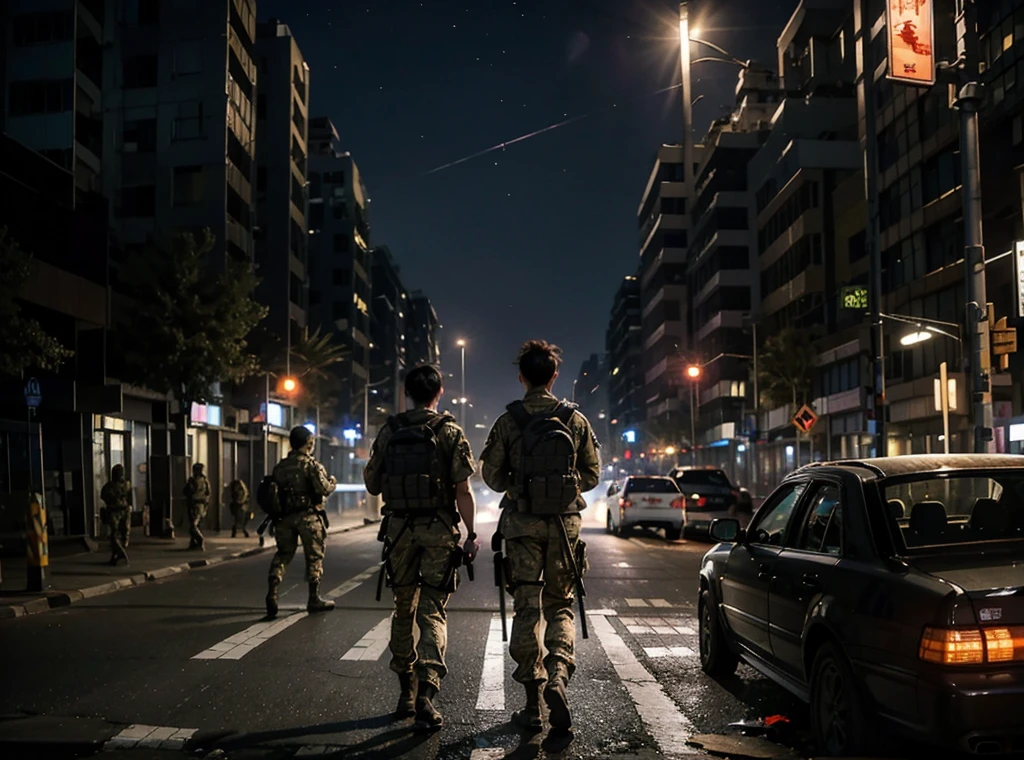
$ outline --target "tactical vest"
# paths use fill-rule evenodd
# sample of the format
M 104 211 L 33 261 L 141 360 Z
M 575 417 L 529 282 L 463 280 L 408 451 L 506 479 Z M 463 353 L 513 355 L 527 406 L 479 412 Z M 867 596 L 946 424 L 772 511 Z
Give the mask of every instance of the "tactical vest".
M 389 418 L 387 423 L 391 432 L 383 453 L 384 459 L 381 496 L 387 509 L 392 513 L 401 516 L 435 515 L 442 511 L 454 511 L 454 498 L 447 485 L 448 479 L 446 469 L 441 459 L 440 432 L 445 423 L 455 420 L 449 415 L 439 415 L 420 424 L 412 423 L 406 413 Z
M 281 514 L 288 514 L 307 511 L 318 506 L 322 500 L 319 496 L 315 496 L 311 493 L 307 463 L 300 457 L 288 457 L 275 467 L 273 474 L 273 480 L 277 487 L 278 501 Z
M 576 465 L 576 445 L 569 424 L 575 408 L 563 402 L 549 412 L 531 414 L 520 400 L 509 405 L 507 409 L 520 430 L 520 460 L 514 479 L 518 511 L 540 516 L 551 516 L 577 512 L 577 502 L 580 495 L 578 471 Z

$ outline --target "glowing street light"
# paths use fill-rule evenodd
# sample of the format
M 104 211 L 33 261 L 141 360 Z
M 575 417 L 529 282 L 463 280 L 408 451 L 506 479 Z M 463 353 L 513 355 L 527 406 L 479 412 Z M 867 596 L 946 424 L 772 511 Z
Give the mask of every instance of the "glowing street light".
M 667 446 L 665 450 L 665 454 L 669 456 L 673 456 L 676 452 L 676 451 L 675 447 L 671 446 Z
M 701 367 L 697 365 L 691 365 L 686 368 L 686 373 L 688 378 L 692 380 L 696 380 L 700 378 L 702 371 Z
M 931 339 L 932 337 L 932 333 L 925 330 L 919 330 L 905 335 L 900 338 L 901 345 L 906 346 L 910 346 L 917 345 Z

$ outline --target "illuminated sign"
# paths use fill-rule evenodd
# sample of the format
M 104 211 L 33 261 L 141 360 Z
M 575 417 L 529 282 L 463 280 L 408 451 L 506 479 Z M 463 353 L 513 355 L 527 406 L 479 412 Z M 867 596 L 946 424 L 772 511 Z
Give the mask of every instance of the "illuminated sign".
M 934 14 L 932 0 L 887 0 L 888 58 L 889 78 L 903 83 L 929 86 L 935 83 L 936 77 L 935 61 L 933 52 L 934 38 Z
M 272 402 L 269 405 L 268 421 L 270 425 L 278 427 L 284 427 L 284 412 L 283 407 L 279 404 Z
M 1019 423 L 1009 425 L 1009 440 L 1012 442 L 1024 441 L 1024 423 Z
M 842 287 L 840 295 L 842 308 L 846 309 L 867 310 L 869 307 L 868 288 L 863 286 L 850 286 L 848 287 Z
M 622 438 L 628 443 L 636 443 L 636 431 L 632 430 L 627 430 L 622 434 Z
M 1015 299 L 1017 306 L 1017 316 L 1024 319 L 1024 241 L 1018 241 L 1015 246 L 1014 259 L 1015 266 L 1014 270 L 1015 288 Z

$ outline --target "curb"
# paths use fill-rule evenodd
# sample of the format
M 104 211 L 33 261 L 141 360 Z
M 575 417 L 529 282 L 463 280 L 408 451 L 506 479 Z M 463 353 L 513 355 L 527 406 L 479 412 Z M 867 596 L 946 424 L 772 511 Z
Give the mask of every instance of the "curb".
M 20 604 L 0 605 L 0 620 L 16 618 L 48 611 L 53 608 L 66 607 L 76 602 L 156 581 L 184 574 L 194 569 L 199 569 L 216 565 L 232 560 L 246 558 L 272 550 L 273 546 L 269 544 L 252 548 L 222 556 L 195 560 L 125 577 L 82 589 L 55 592 L 47 597 L 32 599 Z M 378 520 L 358 525 L 328 530 L 328 535 L 343 534 L 378 524 Z

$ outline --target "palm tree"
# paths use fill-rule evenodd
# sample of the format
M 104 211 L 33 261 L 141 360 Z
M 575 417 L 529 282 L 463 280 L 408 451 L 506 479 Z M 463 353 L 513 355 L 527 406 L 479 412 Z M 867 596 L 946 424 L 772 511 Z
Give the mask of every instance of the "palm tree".
M 300 398 L 308 407 L 318 407 L 322 409 L 333 409 L 336 405 L 340 392 L 340 381 L 328 368 L 345 360 L 349 353 L 348 349 L 333 342 L 331 334 L 322 334 L 319 325 L 311 334 L 308 328 L 304 328 L 300 340 L 291 346 L 290 371 L 299 378 L 302 391 Z
M 812 334 L 810 330 L 787 327 L 766 340 L 760 354 L 758 372 L 760 399 L 771 408 L 778 408 L 792 402 L 795 412 L 798 405 L 810 401 L 818 352 L 815 347 Z

